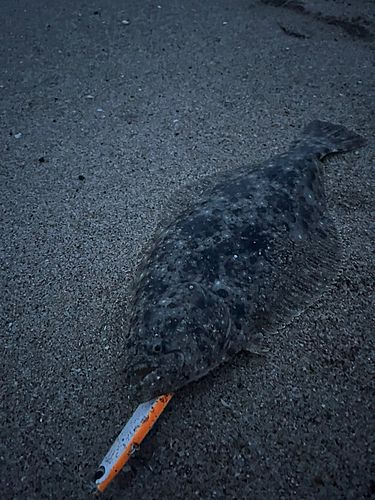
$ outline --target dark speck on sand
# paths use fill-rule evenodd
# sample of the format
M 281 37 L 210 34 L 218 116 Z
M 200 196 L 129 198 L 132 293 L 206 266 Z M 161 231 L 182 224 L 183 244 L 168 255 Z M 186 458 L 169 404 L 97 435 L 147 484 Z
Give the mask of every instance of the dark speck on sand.
M 314 118 L 339 123 L 367 138 L 367 148 L 325 162 L 328 205 L 340 231 L 344 250 L 344 265 L 337 279 L 321 299 L 278 334 L 259 340 L 267 356 L 244 354 L 178 393 L 131 463 L 112 483 L 105 498 L 202 499 L 249 499 L 298 498 L 363 499 L 374 495 L 374 388 L 371 361 L 374 350 L 374 178 L 374 38 L 352 28 L 355 23 L 375 34 L 375 10 L 373 1 L 304 0 L 302 8 L 284 8 L 283 3 L 257 0 L 160 2 L 115 0 L 108 2 L 3 0 L 0 31 L 2 144 L 1 163 L 1 399 L 0 482 L 2 499 L 86 499 L 95 468 L 135 408 L 121 374 L 122 337 L 118 333 L 118 317 L 126 317 L 131 280 L 142 250 L 165 215 L 165 204 L 177 189 L 203 175 L 255 163 L 281 152 L 302 127 Z M 51 158 L 42 169 L 32 168 L 43 150 Z M 86 189 L 77 190 L 76 181 L 86 179 Z M 97 107 L 105 110 L 105 118 L 98 120 Z M 92 106 L 84 95 L 94 95 L 96 104 Z M 23 132 L 17 141 L 8 131 Z M 124 31 L 122 20 L 132 20 Z

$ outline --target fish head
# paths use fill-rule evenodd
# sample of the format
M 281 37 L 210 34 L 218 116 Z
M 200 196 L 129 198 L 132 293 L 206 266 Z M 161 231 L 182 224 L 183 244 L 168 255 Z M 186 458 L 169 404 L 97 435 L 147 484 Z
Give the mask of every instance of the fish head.
M 140 401 L 147 401 L 160 395 L 172 392 L 200 378 L 226 359 L 228 340 L 231 328 L 231 322 L 228 308 L 222 298 L 207 290 L 197 283 L 186 283 L 175 287 L 171 287 L 157 299 L 151 300 L 145 295 L 140 295 L 135 303 L 126 344 L 126 361 L 125 368 L 127 381 Z

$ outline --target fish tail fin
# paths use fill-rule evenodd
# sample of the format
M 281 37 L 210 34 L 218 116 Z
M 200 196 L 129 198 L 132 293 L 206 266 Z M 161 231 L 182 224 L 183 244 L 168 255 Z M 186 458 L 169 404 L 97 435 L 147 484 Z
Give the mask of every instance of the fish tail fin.
M 303 137 L 299 144 L 305 148 L 311 149 L 311 152 L 317 155 L 321 158 L 329 154 L 347 152 L 358 149 L 366 144 L 366 140 L 356 133 L 349 130 L 343 126 L 330 123 L 318 120 L 313 120 L 303 131 Z

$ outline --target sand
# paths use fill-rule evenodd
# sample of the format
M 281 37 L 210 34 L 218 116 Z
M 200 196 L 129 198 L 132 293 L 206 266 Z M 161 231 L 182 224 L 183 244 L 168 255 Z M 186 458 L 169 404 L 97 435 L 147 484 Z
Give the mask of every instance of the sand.
M 178 499 L 369 498 L 375 491 L 373 475 L 374 429 L 373 355 L 374 331 L 374 83 L 375 9 L 372 1 L 313 1 L 277 6 L 259 0 L 207 1 L 111 1 L 3 0 L 0 35 L 1 157 L 2 246 L 1 397 L 0 485 L 3 499 L 88 498 L 88 485 L 99 462 L 135 408 L 123 379 L 122 337 L 117 318 L 126 315 L 131 280 L 138 260 L 163 215 L 166 201 L 179 188 L 208 174 L 258 162 L 284 150 L 311 119 L 323 119 L 346 125 L 369 139 L 366 148 L 325 161 L 328 203 L 342 235 L 346 258 L 340 275 L 327 293 L 289 326 L 264 341 L 268 356 L 243 354 L 198 382 L 178 392 L 140 452 L 106 492 L 105 499 Z

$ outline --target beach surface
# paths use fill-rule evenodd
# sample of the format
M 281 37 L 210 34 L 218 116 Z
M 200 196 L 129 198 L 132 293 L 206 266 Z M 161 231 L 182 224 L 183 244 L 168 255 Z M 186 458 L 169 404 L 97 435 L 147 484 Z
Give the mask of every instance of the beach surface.
M 137 263 L 163 217 L 167 201 L 183 186 L 204 176 L 259 162 L 284 151 L 312 118 L 342 124 L 368 138 L 367 146 L 358 151 L 330 158 L 324 161 L 329 208 L 343 237 L 344 261 L 338 278 L 319 300 L 280 332 L 264 339 L 265 356 L 242 354 L 199 381 L 178 392 L 139 452 L 103 495 L 109 499 L 210 499 L 369 498 L 375 494 L 374 461 L 374 251 L 375 7 L 372 0 L 287 2 L 254 0 L 212 1 L 152 1 L 2 0 L 0 37 L 1 161 L 0 165 L 1 229 L 1 345 L 0 492 L 3 499 L 88 499 L 95 469 L 136 406 L 124 381 L 123 340 L 118 318 L 127 316 L 129 293 Z

